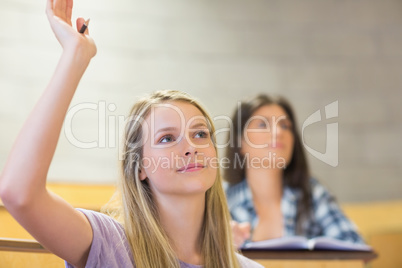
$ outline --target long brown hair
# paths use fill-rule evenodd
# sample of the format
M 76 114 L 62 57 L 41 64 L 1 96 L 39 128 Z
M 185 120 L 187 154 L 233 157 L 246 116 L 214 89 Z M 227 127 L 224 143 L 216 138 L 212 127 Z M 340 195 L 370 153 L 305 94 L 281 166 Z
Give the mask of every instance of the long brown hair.
M 234 143 L 226 147 L 226 156 L 230 162 L 228 163 L 234 163 L 239 159 L 243 162 L 241 151 L 241 141 L 247 121 L 251 118 L 255 111 L 264 106 L 269 105 L 277 105 L 284 109 L 288 118 L 292 123 L 292 133 L 294 137 L 294 144 L 293 153 L 291 159 L 284 170 L 283 177 L 283 181 L 284 185 L 301 190 L 302 195 L 301 200 L 298 204 L 297 215 L 297 228 L 296 232 L 301 232 L 302 224 L 302 219 L 310 216 L 312 196 L 309 180 L 309 170 L 307 161 L 298 129 L 296 125 L 296 119 L 292 108 L 289 102 L 284 97 L 271 97 L 264 94 L 260 94 L 249 100 L 240 102 L 235 111 L 232 117 L 233 131 L 231 138 Z M 245 179 L 245 170 L 244 165 L 231 165 L 231 168 L 224 169 L 224 178 L 231 186 L 238 183 Z
M 122 172 L 120 186 L 123 220 L 128 241 L 132 250 L 136 267 L 141 268 L 171 267 L 176 268 L 180 267 L 177 257 L 173 249 L 169 238 L 161 225 L 157 206 L 150 188 L 146 180 L 141 181 L 139 177 L 143 155 L 143 137 L 142 122 L 150 113 L 152 105 L 175 101 L 190 103 L 200 110 L 209 125 L 212 140 L 216 151 L 215 130 L 211 118 L 197 101 L 183 92 L 168 90 L 166 91 L 159 91 L 137 102 L 132 108 L 129 120 L 126 126 L 123 151 Z M 212 187 L 206 191 L 205 202 L 205 210 L 200 242 L 204 267 L 209 268 L 238 268 L 239 266 L 233 245 L 230 224 L 230 215 L 227 207 L 220 174 L 218 170 L 216 179 Z

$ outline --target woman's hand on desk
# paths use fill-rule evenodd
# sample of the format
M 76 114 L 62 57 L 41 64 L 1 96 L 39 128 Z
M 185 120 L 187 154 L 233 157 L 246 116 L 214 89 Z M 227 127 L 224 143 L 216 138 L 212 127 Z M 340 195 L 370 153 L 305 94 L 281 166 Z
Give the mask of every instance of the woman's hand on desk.
M 239 223 L 235 221 L 231 221 L 231 226 L 232 230 L 233 238 L 236 248 L 240 248 L 242 246 L 244 242 L 250 238 L 251 234 L 251 227 L 250 223 L 246 222 L 243 223 Z

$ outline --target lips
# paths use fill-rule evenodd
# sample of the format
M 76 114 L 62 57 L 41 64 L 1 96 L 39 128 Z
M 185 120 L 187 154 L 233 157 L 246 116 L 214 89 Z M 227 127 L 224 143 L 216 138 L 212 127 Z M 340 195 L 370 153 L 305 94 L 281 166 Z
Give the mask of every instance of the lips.
M 201 170 L 199 169 L 205 168 L 205 166 L 201 164 L 197 163 L 191 163 L 182 167 L 177 170 L 179 172 L 187 172 Z

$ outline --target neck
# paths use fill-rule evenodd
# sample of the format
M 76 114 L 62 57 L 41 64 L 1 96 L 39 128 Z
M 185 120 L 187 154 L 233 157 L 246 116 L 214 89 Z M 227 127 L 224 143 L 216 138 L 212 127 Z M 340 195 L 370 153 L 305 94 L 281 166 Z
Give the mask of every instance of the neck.
M 258 193 L 263 193 L 264 200 L 275 201 L 275 203 L 280 202 L 282 197 L 283 179 L 283 169 L 276 169 L 254 168 L 247 168 L 246 171 L 246 178 L 255 198 L 259 198 Z
M 167 234 L 178 257 L 182 261 L 191 264 L 202 264 L 201 244 L 200 243 L 201 239 L 200 235 L 204 218 L 205 204 L 205 193 L 202 194 L 182 196 L 174 196 L 164 197 L 163 200 L 159 199 L 158 202 L 158 207 L 162 226 Z

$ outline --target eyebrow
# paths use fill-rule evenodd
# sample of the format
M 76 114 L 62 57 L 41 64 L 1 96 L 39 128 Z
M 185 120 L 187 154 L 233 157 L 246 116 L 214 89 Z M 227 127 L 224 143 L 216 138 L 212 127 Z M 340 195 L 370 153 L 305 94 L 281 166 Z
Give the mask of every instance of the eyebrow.
M 167 128 L 162 128 L 156 131 L 155 134 L 157 134 L 161 132 L 177 131 L 178 129 L 175 127 L 165 127 Z
M 282 115 L 278 117 L 274 116 L 268 117 L 263 116 L 255 118 L 253 118 L 251 116 L 250 120 L 252 118 L 252 121 L 256 120 L 260 120 L 263 121 L 264 119 L 269 122 L 272 122 L 273 121 L 272 118 L 275 117 L 275 121 L 278 122 L 284 120 L 286 120 L 291 121 L 287 115 Z M 280 120 L 276 121 L 277 118 L 280 118 Z
M 157 134 L 161 132 L 177 131 L 179 129 L 175 127 L 166 127 L 164 128 L 159 129 L 154 133 Z M 201 127 L 203 127 L 208 128 L 206 124 L 204 123 L 198 123 L 190 127 L 190 129 L 195 129 Z
M 203 127 L 208 128 L 206 124 L 202 122 L 203 123 L 198 123 L 190 127 L 192 129 Z

